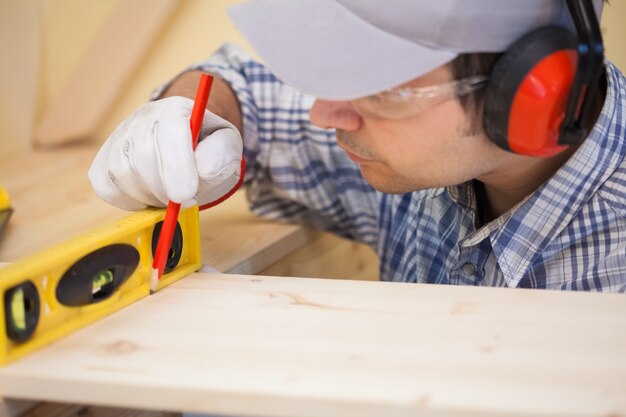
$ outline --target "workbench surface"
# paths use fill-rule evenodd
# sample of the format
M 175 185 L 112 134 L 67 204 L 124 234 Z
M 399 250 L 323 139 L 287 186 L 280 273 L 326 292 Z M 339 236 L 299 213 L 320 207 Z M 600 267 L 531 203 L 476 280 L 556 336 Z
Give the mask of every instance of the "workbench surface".
M 0 370 L 0 391 L 10 397 L 108 405 L 159 410 L 182 410 L 220 414 L 285 417 L 342 416 L 611 416 L 626 415 L 626 301 L 622 295 L 292 278 L 196 273 L 43 350 Z

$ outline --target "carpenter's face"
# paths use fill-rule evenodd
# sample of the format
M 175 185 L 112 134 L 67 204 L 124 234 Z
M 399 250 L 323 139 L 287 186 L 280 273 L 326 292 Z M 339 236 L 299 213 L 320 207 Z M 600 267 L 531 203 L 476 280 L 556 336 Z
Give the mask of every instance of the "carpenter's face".
M 338 144 L 354 162 L 358 164 L 365 179 L 377 190 L 389 193 L 403 193 L 422 189 L 455 185 L 471 179 L 489 176 L 517 156 L 502 150 L 490 141 L 481 129 L 477 132 L 472 132 L 469 116 L 455 97 L 451 97 L 414 114 L 399 118 L 389 119 L 364 110 L 360 100 L 340 101 L 316 100 L 310 114 L 311 121 L 322 128 L 335 128 Z M 451 74 L 448 67 L 442 66 L 397 88 L 415 88 L 444 84 L 451 82 Z

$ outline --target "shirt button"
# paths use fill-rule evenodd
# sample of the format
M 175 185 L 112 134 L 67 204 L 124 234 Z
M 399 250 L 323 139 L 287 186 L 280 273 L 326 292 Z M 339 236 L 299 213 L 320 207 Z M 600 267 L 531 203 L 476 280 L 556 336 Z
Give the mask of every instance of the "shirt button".
M 470 276 L 474 276 L 476 272 L 476 268 L 473 264 L 469 263 L 465 263 L 462 267 L 462 270 L 465 275 Z

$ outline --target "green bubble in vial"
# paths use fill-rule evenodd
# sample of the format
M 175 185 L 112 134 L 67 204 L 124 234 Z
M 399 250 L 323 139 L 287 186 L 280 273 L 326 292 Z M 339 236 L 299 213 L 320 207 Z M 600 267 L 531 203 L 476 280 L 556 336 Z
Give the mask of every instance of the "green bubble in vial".
M 112 269 L 107 269 L 99 272 L 94 276 L 92 283 L 92 294 L 96 294 L 105 286 L 112 283 L 114 275 Z
M 20 288 L 13 292 L 11 300 L 11 308 L 12 324 L 15 329 L 19 331 L 23 331 L 26 330 L 26 308 L 24 298 L 24 291 Z

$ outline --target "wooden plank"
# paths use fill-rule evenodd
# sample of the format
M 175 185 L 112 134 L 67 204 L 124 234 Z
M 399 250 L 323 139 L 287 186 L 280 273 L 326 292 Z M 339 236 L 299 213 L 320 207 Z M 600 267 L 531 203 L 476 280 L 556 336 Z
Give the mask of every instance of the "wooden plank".
M 34 144 L 42 147 L 58 145 L 72 140 L 88 138 L 119 95 L 132 73 L 136 69 L 164 25 L 179 3 L 175 0 L 124 0 L 119 2 L 81 60 L 67 83 L 49 108 L 35 131 Z
M 239 191 L 224 203 L 200 213 L 202 254 L 204 263 L 222 272 L 244 274 L 256 274 L 279 261 L 294 251 L 303 248 L 318 237 L 321 233 L 304 226 L 266 221 L 252 215 L 248 209 L 244 191 Z
M 10 400 L 6 401 L 0 400 L 0 417 L 13 417 L 24 416 L 25 413 L 32 409 L 37 405 L 37 401 L 19 400 Z
M 377 255 L 371 247 L 343 238 L 328 233 L 324 233 L 306 245 L 286 256 L 268 268 L 261 270 L 259 275 L 310 277 L 331 277 L 335 279 L 351 279 L 375 281 L 379 280 L 379 261 Z M 333 266 L 331 275 L 329 275 L 329 265 Z M 236 273 L 249 273 L 236 271 Z
M 38 405 L 33 409 L 27 413 L 19 417 L 180 417 L 180 413 L 169 413 L 165 412 L 115 408 L 109 407 L 89 407 L 70 404 L 48 403 L 43 403 Z
M 626 300 L 622 295 L 329 280 L 226 275 L 194 274 L 114 315 L 23 360 L 0 370 L 0 391 L 6 396 L 160 410 L 182 410 L 221 414 L 286 417 L 339 416 L 617 416 L 626 414 Z
M 0 1 L 0 39 L 4 40 L 0 45 L 0 54 L 2 61 L 0 68 L 0 88 L 2 92 L 0 96 L 0 154 L 11 148 L 27 149 L 32 146 L 33 126 L 36 113 L 36 105 L 38 74 L 37 70 L 40 63 L 40 46 L 42 35 L 39 24 L 38 18 L 41 13 L 41 2 L 33 1 Z
M 602 16 L 601 26 L 603 39 L 607 57 L 619 68 L 623 71 L 626 67 L 626 50 L 623 39 L 626 39 L 626 28 L 623 23 L 626 19 L 626 4 L 623 2 L 611 2 L 604 5 L 604 10 Z
M 31 401 L 13 400 L 7 401 L 0 401 L 0 417 L 181 417 L 180 413 L 172 413 L 166 412 L 106 407 L 87 406 L 83 405 L 56 403 L 39 403 Z
M 0 262 L 9 262 L 31 254 L 123 217 L 128 213 L 113 207 L 99 199 L 92 190 L 86 173 L 98 147 L 90 145 L 78 147 L 64 147 L 51 152 L 39 152 L 28 150 L 0 157 L 0 178 L 11 196 L 15 212 L 0 238 Z M 239 192 L 223 204 L 201 213 L 201 228 L 203 261 L 220 271 L 253 274 L 258 273 L 318 237 L 320 233 L 299 225 L 290 225 L 267 221 L 254 217 L 248 210 L 243 192 Z

